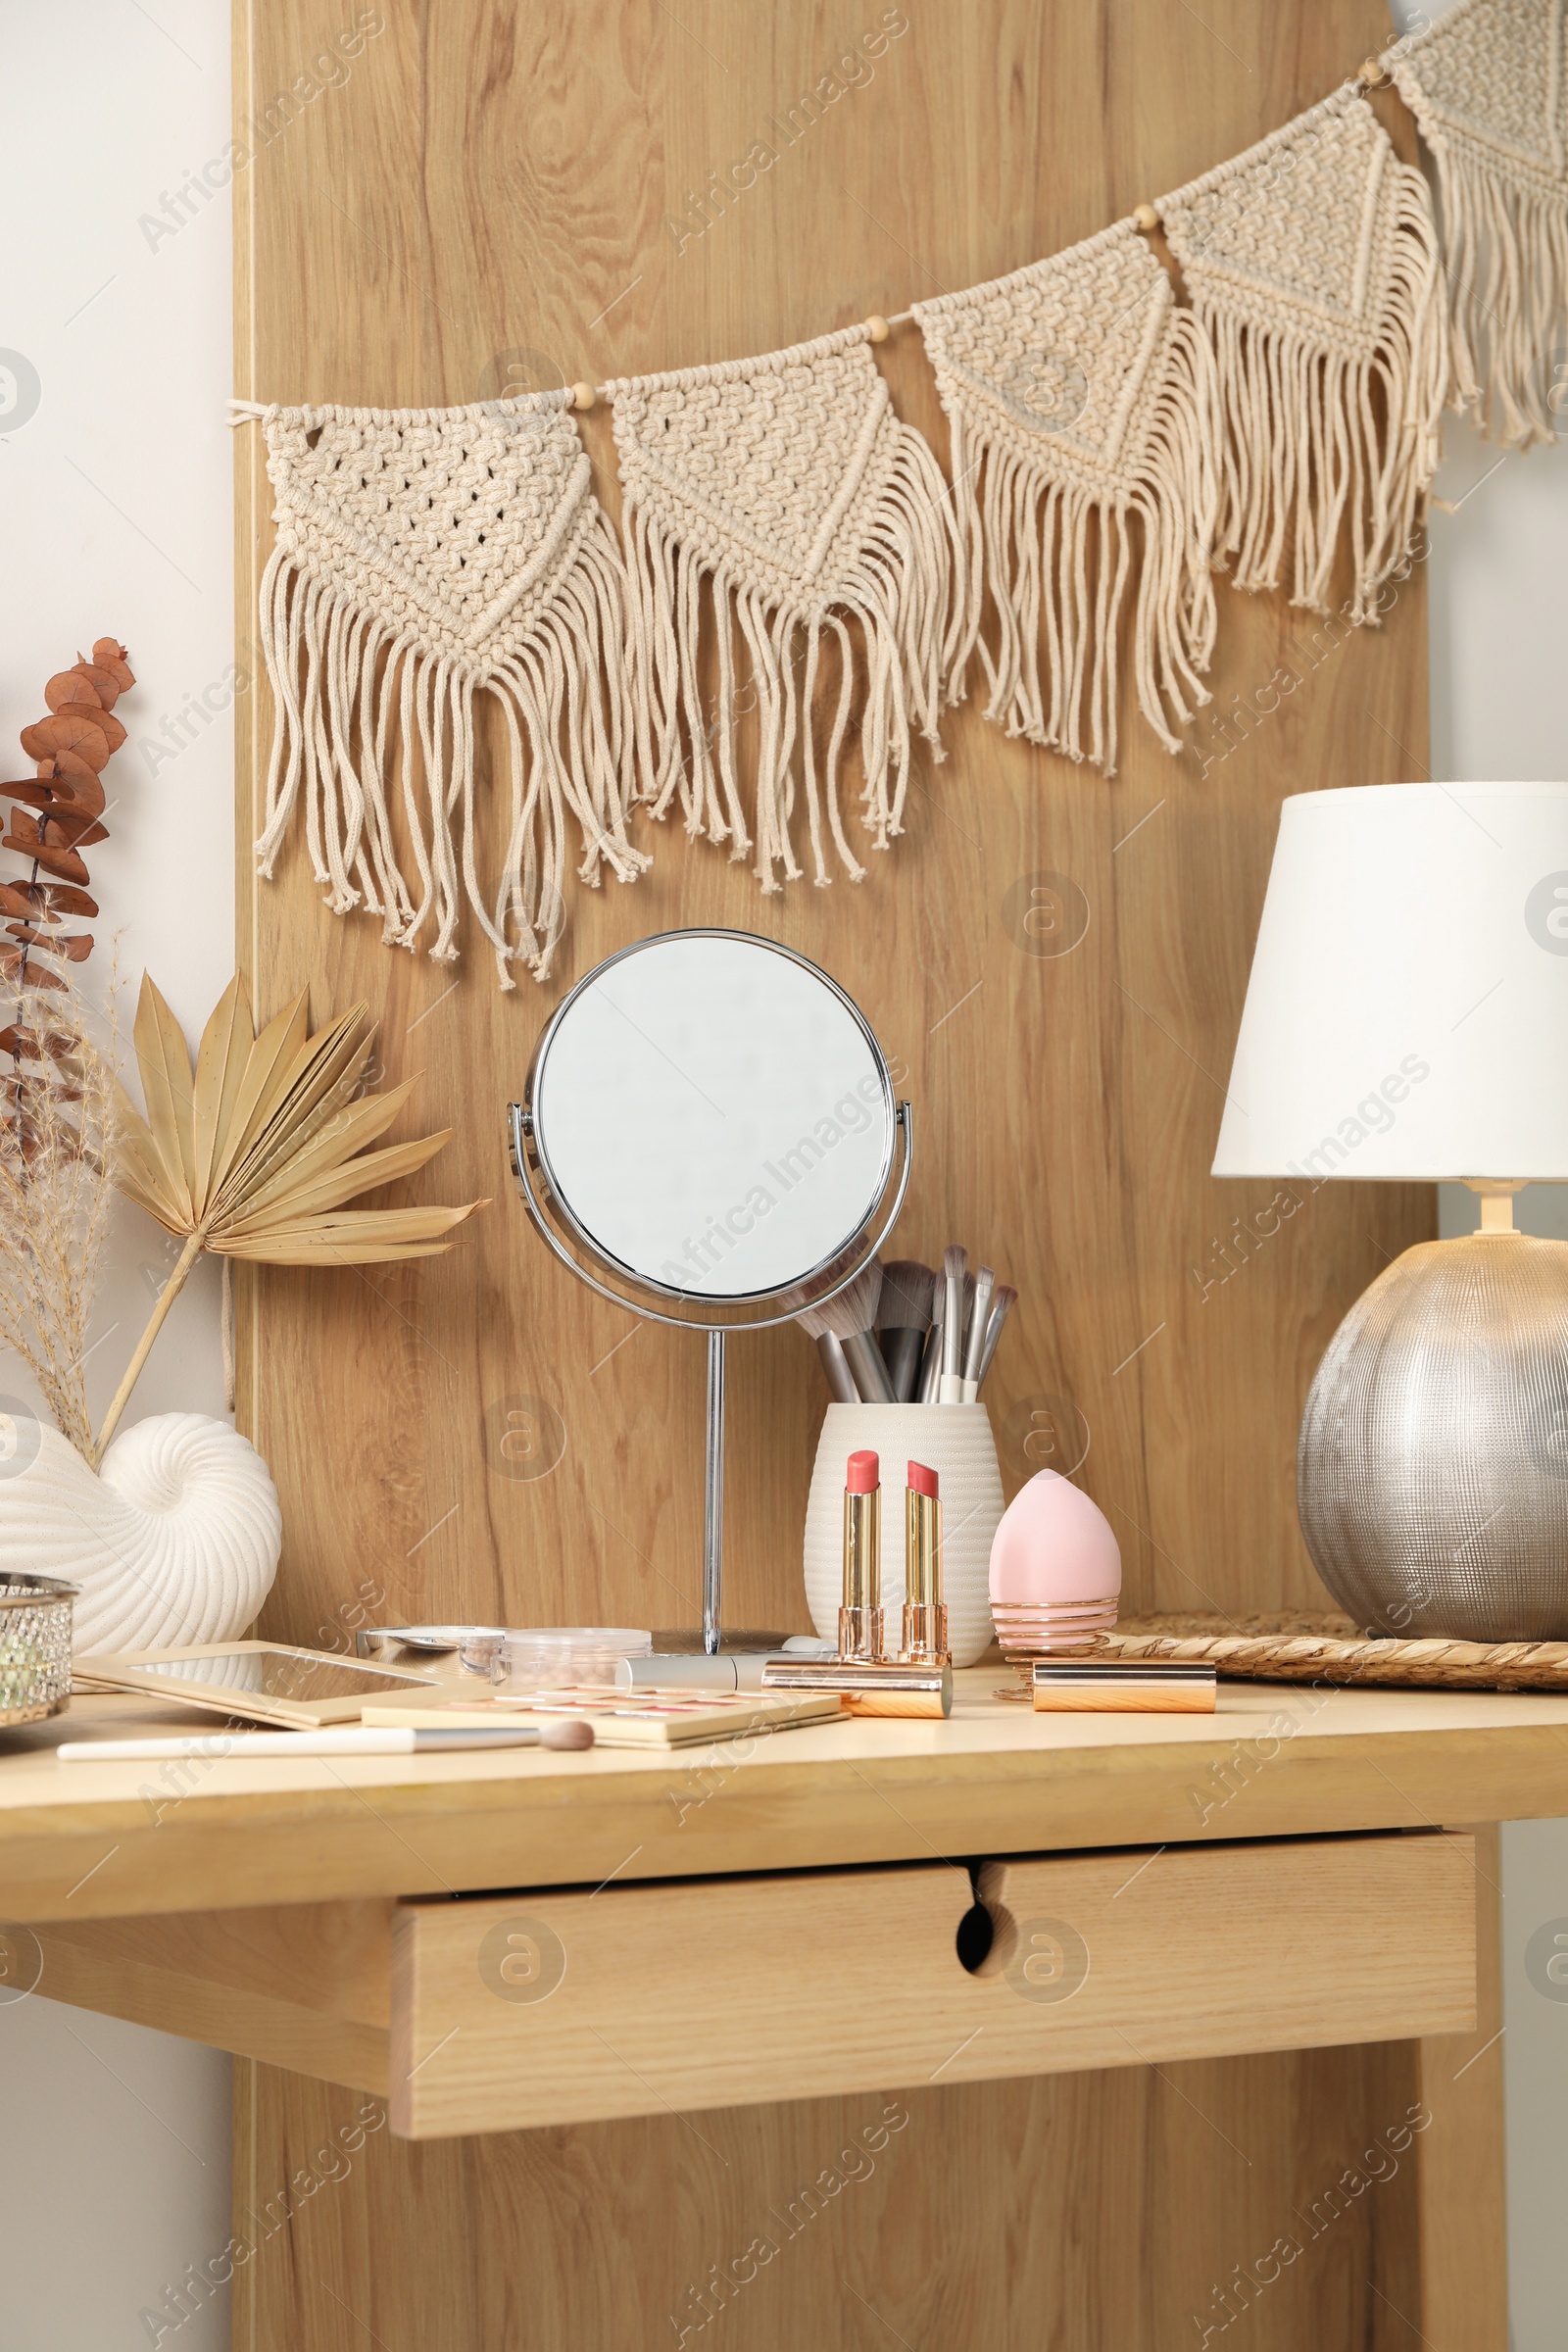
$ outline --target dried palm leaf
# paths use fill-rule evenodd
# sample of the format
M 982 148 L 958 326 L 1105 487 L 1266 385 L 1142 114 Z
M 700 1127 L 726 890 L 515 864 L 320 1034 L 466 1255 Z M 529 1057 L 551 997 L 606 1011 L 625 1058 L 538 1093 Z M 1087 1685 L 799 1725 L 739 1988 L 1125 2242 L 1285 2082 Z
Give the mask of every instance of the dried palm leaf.
M 375 1030 L 367 1006 L 358 1004 L 311 1036 L 305 994 L 255 1035 L 248 996 L 236 976 L 206 1026 L 193 1072 L 181 1030 L 150 978 L 144 979 L 133 1033 L 146 1112 L 139 1112 L 120 1089 L 114 1181 L 184 1246 L 98 1435 L 94 1459 L 102 1457 L 165 1317 L 201 1252 L 274 1264 L 340 1265 L 389 1261 L 444 1253 L 451 1230 L 484 1204 L 344 1210 L 345 1202 L 416 1172 L 445 1146 L 453 1131 L 369 1151 L 394 1120 L 416 1082 L 413 1078 L 379 1097 L 363 1092 Z

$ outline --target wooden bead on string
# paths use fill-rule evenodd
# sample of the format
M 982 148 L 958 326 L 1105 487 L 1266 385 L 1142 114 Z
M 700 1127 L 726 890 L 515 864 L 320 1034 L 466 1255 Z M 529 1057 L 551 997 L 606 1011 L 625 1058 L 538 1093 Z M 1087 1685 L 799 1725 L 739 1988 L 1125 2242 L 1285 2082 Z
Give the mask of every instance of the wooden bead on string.
M 595 387 L 587 381 L 578 381 L 571 386 L 571 405 L 577 412 L 588 412 L 595 407 L 597 398 Z
M 869 340 L 874 344 L 881 344 L 889 339 L 890 329 L 888 320 L 880 315 L 871 315 L 865 322 Z
M 1136 205 L 1133 216 L 1134 224 L 1141 233 L 1149 234 L 1159 227 L 1159 215 L 1153 206 L 1146 201 Z

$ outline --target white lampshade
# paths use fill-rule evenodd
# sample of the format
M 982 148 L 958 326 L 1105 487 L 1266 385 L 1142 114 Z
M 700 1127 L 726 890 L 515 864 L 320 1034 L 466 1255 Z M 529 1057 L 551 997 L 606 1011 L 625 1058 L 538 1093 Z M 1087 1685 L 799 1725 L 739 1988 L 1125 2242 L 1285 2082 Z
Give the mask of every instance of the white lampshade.
M 1214 1175 L 1402 1180 L 1568 1178 L 1568 784 L 1430 783 L 1322 790 L 1285 800 L 1215 1158 Z

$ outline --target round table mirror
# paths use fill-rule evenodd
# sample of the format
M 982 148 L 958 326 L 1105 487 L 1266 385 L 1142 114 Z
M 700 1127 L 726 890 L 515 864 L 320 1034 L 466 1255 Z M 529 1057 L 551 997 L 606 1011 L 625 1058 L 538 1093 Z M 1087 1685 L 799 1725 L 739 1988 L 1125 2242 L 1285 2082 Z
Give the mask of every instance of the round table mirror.
M 768 1301 L 820 1278 L 863 1230 L 882 1199 L 894 1156 L 895 1109 L 887 1067 L 868 1026 L 843 992 L 813 965 L 772 944 L 744 935 L 691 932 L 652 939 L 601 964 L 568 996 L 540 1044 L 530 1089 L 534 1144 L 546 1185 L 580 1241 L 608 1265 L 658 1296 L 712 1304 Z
M 717 1647 L 721 1528 L 723 1352 L 726 1332 L 783 1321 L 835 1295 L 877 1250 L 901 1207 L 909 1173 L 909 1105 L 896 1102 L 886 1060 L 863 1014 L 829 976 L 797 953 L 749 933 L 694 930 L 658 935 L 611 956 L 572 989 L 540 1036 L 522 1101 L 510 1108 L 513 1162 L 525 1202 L 553 1251 L 601 1294 L 652 1318 L 709 1331 L 709 1452 L 705 1553 L 705 1647 Z

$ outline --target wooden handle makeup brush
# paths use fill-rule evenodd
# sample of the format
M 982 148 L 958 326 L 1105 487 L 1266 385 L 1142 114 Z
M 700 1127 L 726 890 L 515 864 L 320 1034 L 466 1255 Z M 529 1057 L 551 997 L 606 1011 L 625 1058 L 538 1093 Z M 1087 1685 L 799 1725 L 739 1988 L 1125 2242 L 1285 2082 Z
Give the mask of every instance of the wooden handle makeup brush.
M 977 1396 L 980 1360 L 983 1353 L 996 1279 L 994 1269 L 983 1265 L 977 1272 L 966 1336 L 962 1367 L 963 1402 L 973 1402 Z
M 896 1402 L 887 1366 L 872 1334 L 883 1278 L 881 1261 L 874 1259 L 833 1298 L 794 1318 L 819 1345 L 824 1335 L 834 1338 L 840 1346 L 861 1401 Z
M 967 1251 L 962 1246 L 951 1245 L 944 1252 L 944 1276 L 946 1299 L 938 1400 L 944 1404 L 962 1401 L 961 1377 L 961 1360 L 964 1327 L 964 1281 L 967 1264 Z
M 876 1311 L 876 1328 L 896 1400 L 906 1402 L 913 1400 L 920 1372 L 925 1336 L 930 1327 L 937 1278 L 933 1270 L 918 1261 L 895 1260 L 886 1264 Z

